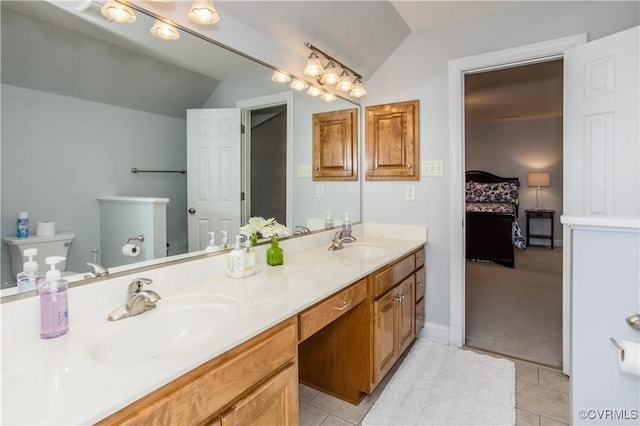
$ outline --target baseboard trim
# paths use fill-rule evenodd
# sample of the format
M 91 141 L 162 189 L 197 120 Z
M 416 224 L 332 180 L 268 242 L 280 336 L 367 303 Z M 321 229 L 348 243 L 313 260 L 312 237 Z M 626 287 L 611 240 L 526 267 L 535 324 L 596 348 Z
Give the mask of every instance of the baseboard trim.
M 419 337 L 446 344 L 449 344 L 449 327 L 434 323 L 426 322 L 424 328 L 420 331 Z

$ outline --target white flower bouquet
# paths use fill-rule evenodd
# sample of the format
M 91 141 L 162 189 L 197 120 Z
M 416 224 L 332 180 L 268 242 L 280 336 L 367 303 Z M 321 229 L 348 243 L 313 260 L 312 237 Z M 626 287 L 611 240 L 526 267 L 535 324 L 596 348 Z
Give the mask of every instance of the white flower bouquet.
M 274 218 L 265 219 L 262 217 L 251 217 L 246 225 L 242 226 L 239 231 L 243 235 L 250 239 L 254 245 L 257 243 L 258 238 L 263 238 L 276 239 L 291 235 L 290 231 L 283 225 L 278 223 Z

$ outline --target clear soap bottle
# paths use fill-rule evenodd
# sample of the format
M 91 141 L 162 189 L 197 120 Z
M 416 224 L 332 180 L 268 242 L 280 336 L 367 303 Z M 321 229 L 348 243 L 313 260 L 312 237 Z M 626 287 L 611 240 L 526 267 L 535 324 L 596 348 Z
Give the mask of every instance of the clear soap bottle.
M 249 239 L 245 240 L 245 273 L 251 273 L 255 271 L 257 267 L 257 262 L 256 251 Z
M 23 265 L 23 271 L 17 275 L 17 289 L 19 293 L 37 290 L 42 283 L 43 279 L 43 274 L 39 272 L 38 263 L 32 259 L 37 255 L 37 249 L 34 248 L 24 250 L 24 254 L 28 259 Z
M 344 220 L 343 220 L 341 237 L 346 237 L 351 236 L 352 228 L 352 224 L 349 218 L 349 213 L 345 212 Z
M 327 215 L 324 224 L 324 228 L 325 230 L 329 230 L 334 228 L 334 223 L 332 217 L 331 219 L 331 215 L 330 211 L 326 211 Z
M 45 263 L 51 266 L 50 270 L 46 272 L 45 281 L 40 288 L 41 334 L 41 338 L 45 339 L 57 337 L 68 332 L 68 293 L 67 282 L 61 279 L 61 272 L 55 269 L 55 265 L 65 259 L 65 257 L 57 256 L 52 256 L 45 259 Z

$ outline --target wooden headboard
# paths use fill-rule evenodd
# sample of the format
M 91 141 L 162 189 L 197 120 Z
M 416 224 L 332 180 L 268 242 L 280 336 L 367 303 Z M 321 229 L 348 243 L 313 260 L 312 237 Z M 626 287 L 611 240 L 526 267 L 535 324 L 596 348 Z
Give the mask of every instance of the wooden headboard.
M 475 170 L 471 170 L 465 172 L 465 181 L 473 181 L 481 183 L 489 183 L 510 182 L 519 184 L 519 178 L 516 177 L 512 178 L 501 177 L 484 171 Z

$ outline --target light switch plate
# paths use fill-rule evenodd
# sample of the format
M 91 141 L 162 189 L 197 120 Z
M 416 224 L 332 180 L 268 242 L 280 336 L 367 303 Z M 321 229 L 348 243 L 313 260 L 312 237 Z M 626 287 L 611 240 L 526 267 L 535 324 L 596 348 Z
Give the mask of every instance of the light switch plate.
M 413 185 L 407 185 L 405 188 L 405 194 L 406 200 L 415 200 L 415 186 Z
M 324 186 L 322 185 L 316 185 L 316 197 L 319 198 L 323 198 L 324 196 Z
M 443 160 L 430 160 L 422 162 L 422 176 L 444 176 L 444 171 Z
M 312 170 L 311 165 L 298 165 L 297 168 L 297 177 L 311 177 L 312 175 Z

